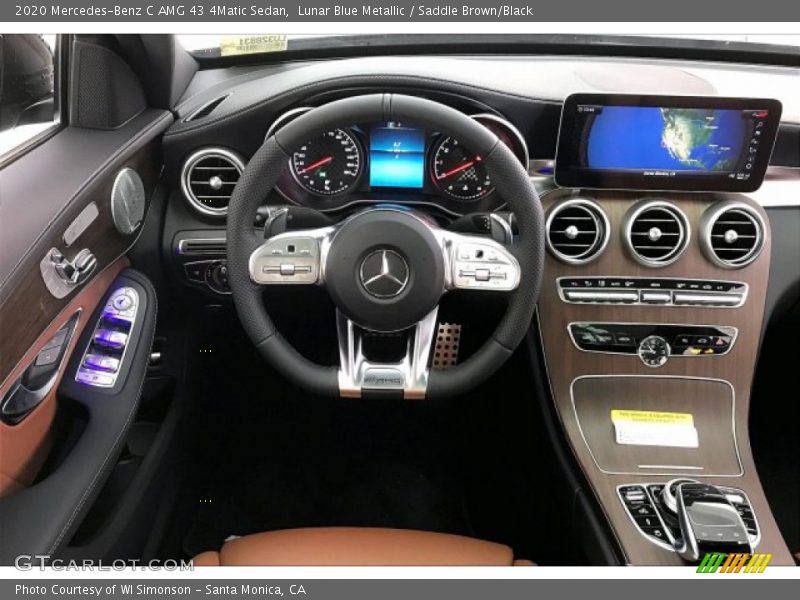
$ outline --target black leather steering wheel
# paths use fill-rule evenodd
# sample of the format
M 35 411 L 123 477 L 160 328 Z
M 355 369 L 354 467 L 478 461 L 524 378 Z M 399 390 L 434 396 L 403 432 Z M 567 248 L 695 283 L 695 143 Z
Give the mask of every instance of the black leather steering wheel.
M 227 254 L 230 284 L 235 305 L 246 332 L 265 359 L 294 382 L 315 393 L 335 396 L 394 395 L 410 398 L 439 398 L 464 393 L 486 379 L 508 359 L 528 331 L 540 286 L 544 259 L 544 216 L 538 196 L 527 173 L 512 152 L 487 128 L 450 107 L 423 98 L 392 94 L 372 94 L 335 101 L 303 114 L 271 135 L 251 159 L 234 190 L 227 217 Z M 333 227 L 288 231 L 265 240 L 252 228 L 255 213 L 281 176 L 294 150 L 316 135 L 351 122 L 410 122 L 453 137 L 482 157 L 494 185 L 515 216 L 518 233 L 512 244 L 505 246 L 485 236 L 461 234 L 442 229 L 424 215 L 393 206 L 375 206 L 355 214 Z M 276 329 L 262 300 L 263 285 L 325 285 L 336 305 L 341 365 L 323 367 L 301 356 Z M 506 313 L 490 338 L 467 361 L 445 370 L 428 370 L 429 351 L 436 331 L 438 303 L 442 295 L 452 289 L 504 292 L 510 294 Z M 373 363 L 362 354 L 361 337 L 364 331 L 408 331 L 408 348 L 405 360 L 390 364 Z

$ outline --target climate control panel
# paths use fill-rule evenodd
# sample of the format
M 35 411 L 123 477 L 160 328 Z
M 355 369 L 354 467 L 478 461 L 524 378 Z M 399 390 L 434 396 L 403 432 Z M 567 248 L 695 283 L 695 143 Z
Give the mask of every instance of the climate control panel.
M 557 280 L 559 295 L 564 302 L 571 303 L 679 306 L 694 306 L 716 308 L 734 308 L 742 306 L 746 300 L 748 288 L 745 283 L 730 281 L 686 279 L 622 277 L 564 277 Z

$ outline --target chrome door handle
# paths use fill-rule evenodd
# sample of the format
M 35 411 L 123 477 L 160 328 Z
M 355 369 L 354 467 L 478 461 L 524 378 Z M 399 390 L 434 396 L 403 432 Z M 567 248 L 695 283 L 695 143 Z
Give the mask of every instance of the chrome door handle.
M 54 269 L 59 278 L 68 286 L 73 287 L 82 284 L 91 276 L 97 265 L 97 260 L 94 254 L 87 247 L 79 252 L 71 261 L 56 249 L 51 250 L 50 258 Z

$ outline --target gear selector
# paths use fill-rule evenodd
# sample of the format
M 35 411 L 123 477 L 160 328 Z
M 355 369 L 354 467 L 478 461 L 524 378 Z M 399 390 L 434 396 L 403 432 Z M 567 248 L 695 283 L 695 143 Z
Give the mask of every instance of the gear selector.
M 680 529 L 680 536 L 674 540 L 674 546 L 677 553 L 687 561 L 694 562 L 699 560 L 707 553 L 715 552 L 734 553 L 752 553 L 752 548 L 747 529 L 739 513 L 724 493 L 716 486 L 694 482 L 680 482 L 675 493 L 676 513 Z

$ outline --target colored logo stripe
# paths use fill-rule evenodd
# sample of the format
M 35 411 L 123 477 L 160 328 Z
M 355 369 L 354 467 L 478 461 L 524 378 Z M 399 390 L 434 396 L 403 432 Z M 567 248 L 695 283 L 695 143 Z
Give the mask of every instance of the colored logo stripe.
M 763 554 L 733 553 L 729 554 L 723 553 L 708 553 L 704 557 L 698 567 L 696 572 L 701 573 L 737 573 L 741 572 L 748 573 L 763 573 L 772 558 L 773 554 Z

